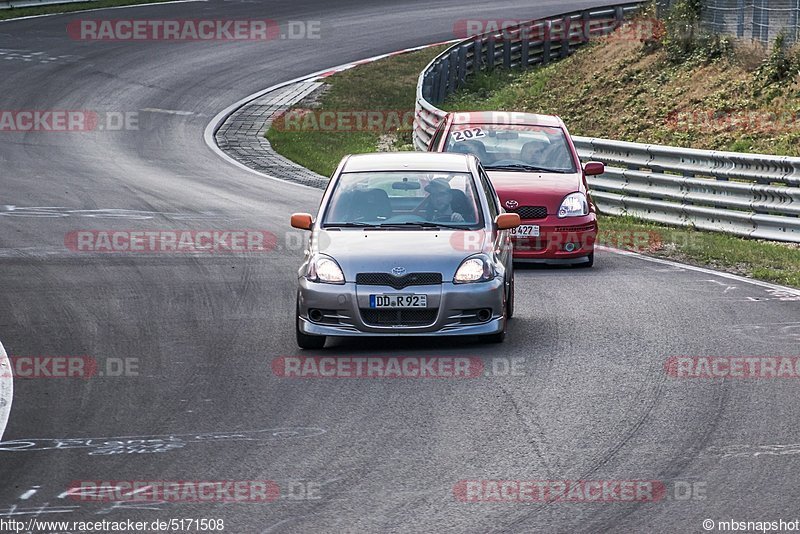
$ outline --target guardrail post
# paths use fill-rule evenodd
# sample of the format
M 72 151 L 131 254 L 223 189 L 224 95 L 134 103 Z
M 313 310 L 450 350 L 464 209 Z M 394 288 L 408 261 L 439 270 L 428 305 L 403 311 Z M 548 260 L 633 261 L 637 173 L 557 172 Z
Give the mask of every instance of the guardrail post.
M 796 42 L 798 38 L 798 34 L 800 31 L 800 26 L 798 23 L 798 15 L 800 15 L 800 0 L 794 0 L 793 5 L 790 10 L 787 37 L 790 41 L 792 43 Z
M 494 35 L 490 35 L 486 41 L 487 53 L 487 68 L 490 72 L 494 69 L 495 63 L 495 39 Z
M 543 24 L 543 41 L 542 64 L 543 66 L 548 64 L 550 60 L 551 52 L 551 20 L 546 20 Z
M 463 86 L 466 82 L 466 60 L 467 46 L 460 46 L 458 50 L 458 86 Z
M 521 27 L 520 26 L 521 46 L 521 68 L 528 68 L 530 63 L 529 58 L 530 34 L 530 27 L 526 25 Z
M 590 39 L 590 14 L 588 10 L 582 11 L 581 20 L 581 30 L 580 43 L 587 43 Z
M 473 44 L 473 63 L 472 70 L 474 74 L 480 71 L 482 62 L 482 48 L 483 42 L 480 38 L 476 38 Z
M 744 0 L 737 0 L 737 38 L 744 38 L 744 18 L 745 4 Z
M 423 78 L 422 96 L 428 99 L 433 98 L 434 91 L 435 77 L 430 77 L 432 76 L 428 75 Z
M 438 65 L 439 67 L 437 77 L 439 81 L 439 87 L 437 93 L 437 103 L 443 102 L 447 95 L 447 76 L 449 69 L 449 60 L 446 56 Z
M 511 67 L 511 42 L 510 37 L 506 36 L 503 41 L 503 67 L 510 69 Z
M 449 55 L 448 60 L 449 70 L 448 68 L 448 73 L 447 96 L 456 90 L 457 76 L 457 68 L 458 54 L 457 50 L 452 50 Z
M 559 53 L 561 58 L 564 58 L 569 55 L 570 47 L 570 33 L 571 17 L 568 16 L 563 18 L 563 34 Z

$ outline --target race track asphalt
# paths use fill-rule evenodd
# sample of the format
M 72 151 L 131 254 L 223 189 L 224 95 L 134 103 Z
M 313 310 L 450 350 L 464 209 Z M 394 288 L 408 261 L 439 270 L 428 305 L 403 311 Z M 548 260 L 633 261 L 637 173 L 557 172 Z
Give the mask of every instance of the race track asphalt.
M 320 69 L 398 49 L 451 39 L 455 20 L 467 18 L 534 18 L 588 6 L 593 2 L 464 1 L 219 1 L 213 0 L 0 22 L 0 92 L 4 110 L 89 110 L 138 113 L 140 129 L 121 131 L 0 133 L 0 340 L 10 356 L 86 355 L 106 366 L 109 358 L 137 363 L 139 376 L 15 380 L 13 406 L 0 448 L 0 519 L 121 520 L 223 518 L 228 532 L 702 532 L 701 520 L 790 520 L 798 517 L 799 387 L 797 379 L 682 379 L 668 376 L 663 367 L 671 356 L 800 356 L 800 294 L 627 255 L 599 252 L 593 269 L 536 268 L 517 271 L 517 312 L 504 345 L 487 345 L 468 340 L 333 341 L 325 353 L 338 356 L 471 356 L 499 372 L 472 379 L 298 379 L 275 376 L 270 365 L 276 357 L 301 355 L 294 342 L 295 275 L 303 251 L 288 224 L 290 212 L 316 210 L 321 192 L 261 178 L 222 161 L 203 141 L 203 129 L 219 110 L 260 89 Z M 320 21 L 321 39 L 256 42 L 82 42 L 68 38 L 66 24 L 86 18 L 260 18 Z M 260 229 L 276 233 L 278 246 L 270 252 L 251 254 L 100 254 L 73 252 L 64 245 L 67 232 L 90 230 Z M 535 480 L 647 480 L 663 482 L 668 494 L 656 502 L 461 503 L 453 486 L 464 479 Z M 89 503 L 62 495 L 76 481 L 273 480 L 282 488 L 281 498 L 269 503 Z M 514 359 L 518 366 L 513 377 L 500 372 Z M 317 498 L 302 498 L 301 486 Z M 697 490 L 684 500 L 686 486 Z

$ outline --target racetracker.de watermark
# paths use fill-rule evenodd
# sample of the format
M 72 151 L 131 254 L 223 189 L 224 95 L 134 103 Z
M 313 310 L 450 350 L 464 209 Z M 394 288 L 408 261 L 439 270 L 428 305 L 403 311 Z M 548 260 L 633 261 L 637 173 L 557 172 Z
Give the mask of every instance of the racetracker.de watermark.
M 271 125 L 276 131 L 293 132 L 393 132 L 412 131 L 414 122 L 415 114 L 414 110 L 328 110 L 324 111 L 304 108 L 296 108 L 281 113 L 276 116 Z
M 126 131 L 139 129 L 139 113 L 128 111 L 61 110 L 0 110 L 0 132 L 81 132 L 104 131 Z
M 611 40 L 640 42 L 659 39 L 665 35 L 664 23 L 656 18 L 639 18 L 627 22 L 620 26 L 620 22 L 614 18 L 590 19 L 558 19 L 552 20 L 544 19 L 538 20 L 502 18 L 498 19 L 459 19 L 453 25 L 453 35 L 459 39 L 471 39 L 487 34 L 493 35 L 496 40 L 508 40 L 515 41 L 526 38 L 532 41 L 550 40 L 559 41 L 568 38 L 573 41 L 588 41 L 593 38 L 604 36 Z
M 708 356 L 694 357 L 684 357 L 674 356 L 667 359 L 665 366 L 665 371 L 671 378 L 687 378 L 708 379 L 727 378 L 750 379 L 800 379 L 800 356 L 766 356 L 712 357 Z
M 444 356 L 429 356 L 425 357 L 409 356 L 392 357 L 308 356 L 282 356 L 272 360 L 272 371 L 275 376 L 286 378 L 354 378 L 387 379 L 399 378 L 414 379 L 466 379 L 482 377 L 515 376 L 525 376 L 525 358 L 491 358 Z
M 9 356 L 10 371 L 0 371 L 0 378 L 11 376 L 16 379 L 46 379 L 69 378 L 89 379 L 97 377 L 138 377 L 140 362 L 139 358 L 118 358 L 114 357 L 98 360 L 93 357 L 84 355 L 76 356 L 69 355 L 17 356 Z
M 260 253 L 272 251 L 276 247 L 277 237 L 274 233 L 262 230 L 78 230 L 67 233 L 64 240 L 65 246 L 73 252 L 118 253 L 247 253 L 256 252 Z
M 175 42 L 196 41 L 269 41 L 281 39 L 292 40 L 321 38 L 321 22 L 317 20 L 294 20 L 286 22 L 283 26 L 274 19 L 83 19 L 70 22 L 67 26 L 67 33 L 71 39 L 83 41 L 136 41 L 140 42 L 155 41 L 171 41 Z
M 563 502 L 571 503 L 658 502 L 664 500 L 686 501 L 695 500 L 705 500 L 707 496 L 707 485 L 705 481 L 658 480 L 515 480 L 485 479 L 483 480 L 460 480 L 453 487 L 454 497 L 461 502 L 476 503 L 518 503 Z
M 577 251 L 594 246 L 604 249 L 615 249 L 633 252 L 654 252 L 664 248 L 664 243 L 659 233 L 651 231 L 635 231 L 597 230 L 595 225 L 590 224 L 584 226 L 545 228 L 539 236 L 513 236 L 515 251 L 523 251 L 549 249 L 559 250 L 568 243 L 572 243 Z M 468 252 L 482 252 L 485 235 L 479 231 L 457 231 L 451 235 L 450 242 L 453 249 Z M 526 220 L 522 224 L 529 224 Z
M 87 481 L 74 481 L 67 490 L 70 498 L 84 502 L 202 502 L 234 503 L 243 502 L 273 502 L 281 496 L 278 484 L 272 480 L 216 481 L 167 481 L 163 480 L 147 481 L 143 480 Z

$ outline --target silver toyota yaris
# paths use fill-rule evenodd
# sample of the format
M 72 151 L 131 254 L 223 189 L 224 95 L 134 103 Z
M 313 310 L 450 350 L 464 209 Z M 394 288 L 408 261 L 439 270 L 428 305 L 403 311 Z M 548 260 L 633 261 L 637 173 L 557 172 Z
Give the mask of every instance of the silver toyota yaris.
M 316 220 L 308 213 L 292 214 L 292 227 L 311 231 L 304 260 L 299 270 L 296 329 L 299 347 L 322 349 L 327 336 L 371 336 L 480 335 L 499 343 L 505 338 L 507 320 L 513 313 L 514 291 L 512 244 L 508 230 L 519 225 L 519 215 L 501 211 L 496 193 L 476 157 L 464 154 L 403 152 L 345 156 L 325 191 Z

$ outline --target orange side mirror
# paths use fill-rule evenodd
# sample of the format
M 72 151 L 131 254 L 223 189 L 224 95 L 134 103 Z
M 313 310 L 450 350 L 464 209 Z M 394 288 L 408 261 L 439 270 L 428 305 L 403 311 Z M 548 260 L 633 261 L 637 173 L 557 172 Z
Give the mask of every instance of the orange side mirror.
M 495 222 L 499 230 L 503 230 L 508 229 L 515 228 L 519 226 L 521 222 L 520 216 L 515 213 L 506 213 L 496 216 Z
M 313 224 L 313 220 L 311 215 L 307 213 L 296 213 L 291 215 L 291 226 L 298 229 L 307 230 L 311 230 Z

